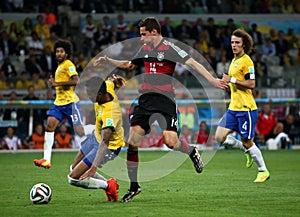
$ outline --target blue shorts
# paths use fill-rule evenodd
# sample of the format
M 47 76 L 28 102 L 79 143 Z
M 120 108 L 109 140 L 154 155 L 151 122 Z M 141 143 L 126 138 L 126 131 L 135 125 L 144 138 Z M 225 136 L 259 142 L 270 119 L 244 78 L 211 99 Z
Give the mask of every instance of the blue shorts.
M 223 116 L 218 125 L 225 128 L 230 129 L 239 133 L 242 138 L 249 139 L 254 138 L 255 134 L 255 127 L 257 122 L 258 116 L 258 110 L 248 111 L 237 111 L 227 110 L 227 111 Z
M 82 125 L 82 115 L 80 107 L 79 102 L 75 103 L 72 103 L 62 106 L 53 105 L 48 111 L 47 114 L 48 116 L 52 116 L 56 118 L 60 122 L 62 122 L 63 118 L 66 117 L 67 117 L 70 126 L 75 126 Z
M 94 130 L 91 134 L 87 135 L 87 139 L 82 142 L 80 151 L 85 156 L 83 159 L 84 162 L 90 167 L 91 167 L 95 157 L 98 150 L 98 146 L 100 145 L 97 141 L 94 135 Z M 121 149 L 121 146 L 119 149 L 113 150 L 107 149 L 107 151 L 100 163 L 99 162 L 98 168 L 100 168 L 107 162 L 114 159 L 116 157 L 117 157 Z

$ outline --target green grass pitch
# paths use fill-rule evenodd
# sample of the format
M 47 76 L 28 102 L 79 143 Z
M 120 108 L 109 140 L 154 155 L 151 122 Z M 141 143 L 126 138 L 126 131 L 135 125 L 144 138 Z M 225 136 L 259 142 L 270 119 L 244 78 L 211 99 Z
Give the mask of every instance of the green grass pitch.
M 106 202 L 106 197 L 103 190 L 94 190 L 78 188 L 68 185 L 67 178 L 69 167 L 73 160 L 76 152 L 53 152 L 53 166 L 49 170 L 33 166 L 33 159 L 41 157 L 41 153 L 18 153 L 0 154 L 0 169 L 1 173 L 0 184 L 0 217 L 40 217 L 47 216 L 68 217 L 72 216 L 76 217 L 127 216 L 137 217 L 192 216 L 237 216 L 241 217 L 248 216 L 264 216 L 268 217 L 281 216 L 300 216 L 300 150 L 262 151 L 272 177 L 265 183 L 252 183 L 256 176 L 257 169 L 256 165 L 249 169 L 245 168 L 245 157 L 239 150 L 219 150 L 206 166 L 202 174 L 195 173 L 191 160 L 187 159 L 177 170 L 164 177 L 153 181 L 141 182 L 143 192 L 130 203 L 120 203 Z M 47 183 L 52 188 L 53 194 L 52 201 L 46 205 L 34 205 L 29 198 L 29 192 L 32 186 L 39 182 Z M 158 158 L 166 152 L 140 152 L 141 161 Z M 127 181 L 119 180 L 120 187 L 119 192 L 121 198 L 129 186 Z M 121 152 L 120 157 L 125 159 L 125 152 Z M 125 162 L 121 167 L 126 171 Z

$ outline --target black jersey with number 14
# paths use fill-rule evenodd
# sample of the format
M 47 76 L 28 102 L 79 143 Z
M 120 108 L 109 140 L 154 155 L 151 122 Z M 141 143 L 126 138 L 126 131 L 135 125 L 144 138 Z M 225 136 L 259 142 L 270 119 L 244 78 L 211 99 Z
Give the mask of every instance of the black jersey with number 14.
M 135 56 L 132 61 L 133 64 L 138 65 L 144 63 L 145 70 L 145 74 L 144 81 L 139 90 L 140 94 L 153 92 L 160 93 L 173 98 L 175 96 L 173 84 L 173 76 L 175 68 L 177 62 L 184 64 L 190 57 L 187 51 L 179 47 L 169 40 L 163 39 L 159 45 L 154 47 L 144 44 Z

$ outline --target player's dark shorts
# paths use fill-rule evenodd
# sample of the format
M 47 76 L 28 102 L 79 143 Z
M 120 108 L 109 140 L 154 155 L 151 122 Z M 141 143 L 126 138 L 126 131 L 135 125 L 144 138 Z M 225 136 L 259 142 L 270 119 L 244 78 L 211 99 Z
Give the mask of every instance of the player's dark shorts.
M 99 144 L 100 145 L 97 141 L 94 135 L 94 130 L 91 134 L 87 135 L 87 138 L 82 142 L 80 150 L 85 156 L 83 159 L 84 163 L 85 162 L 90 168 L 95 158 L 98 148 Z M 119 148 L 115 150 L 107 149 L 106 153 L 101 161 L 98 166 L 100 168 L 107 162 L 114 159 L 116 157 L 117 157 L 121 149 L 122 148 Z
M 230 129 L 237 132 L 241 135 L 241 137 L 248 139 L 254 138 L 255 134 L 255 127 L 257 122 L 258 116 L 258 112 L 257 110 L 249 111 L 236 111 L 228 110 L 224 115 L 220 121 L 218 125 L 225 128 Z
M 130 116 L 130 120 L 131 126 L 139 125 L 144 129 L 147 134 L 150 129 L 151 124 L 156 121 L 157 121 L 160 126 L 163 130 L 168 130 L 177 132 L 178 123 L 177 116 L 177 107 L 174 98 L 169 97 L 158 93 L 148 93 L 141 95 L 138 101 L 138 105 L 135 106 Z
M 75 126 L 82 125 L 82 115 L 80 107 L 79 102 L 75 103 L 71 103 L 66 105 L 60 106 L 54 105 L 48 110 L 47 114 L 48 116 L 52 116 L 54 117 L 60 122 L 62 121 L 64 117 L 67 117 L 68 121 L 71 126 Z

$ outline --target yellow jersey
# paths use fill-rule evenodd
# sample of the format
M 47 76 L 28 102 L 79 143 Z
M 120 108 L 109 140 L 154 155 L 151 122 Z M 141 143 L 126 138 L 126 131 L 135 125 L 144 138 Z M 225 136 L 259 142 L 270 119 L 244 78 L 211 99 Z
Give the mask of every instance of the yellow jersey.
M 74 90 L 76 86 L 57 86 L 56 88 L 55 86 L 56 94 L 56 98 L 54 104 L 58 106 L 66 105 L 72 103 L 79 101 L 79 99 Z M 72 76 L 74 76 L 78 75 L 75 65 L 69 60 L 66 60 L 61 63 L 58 66 L 55 73 L 55 82 L 66 82 L 70 80 Z
M 231 97 L 231 101 L 229 105 L 229 109 L 235 111 L 243 111 L 256 110 L 257 106 L 251 89 L 247 88 L 244 88 L 236 84 L 230 83 Z M 234 77 L 239 80 L 244 80 L 248 79 L 255 80 L 255 74 L 253 61 L 251 59 L 247 54 L 245 54 L 240 57 L 236 58 L 235 57 L 232 61 L 229 68 L 229 76 Z
M 107 80 L 106 83 L 107 88 L 107 92 L 111 94 L 113 96 L 113 100 L 100 105 L 98 103 L 94 103 L 95 114 L 96 120 L 96 125 L 94 133 L 96 139 L 99 143 L 100 145 L 101 141 L 101 130 L 108 127 L 114 127 L 113 132 L 110 138 L 108 148 L 114 150 L 119 149 L 117 148 L 125 146 L 124 137 L 124 130 L 122 126 L 122 113 L 118 98 L 114 90 L 114 82 L 110 80 Z

